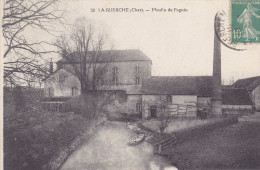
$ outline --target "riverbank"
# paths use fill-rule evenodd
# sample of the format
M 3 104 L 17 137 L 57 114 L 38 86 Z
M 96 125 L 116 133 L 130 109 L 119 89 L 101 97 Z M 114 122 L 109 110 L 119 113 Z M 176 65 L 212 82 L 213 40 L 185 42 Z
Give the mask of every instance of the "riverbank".
M 172 164 L 176 166 L 179 169 L 260 169 L 260 163 L 259 161 L 260 157 L 260 123 L 243 122 L 224 127 L 215 129 L 209 133 L 201 134 L 193 138 L 193 140 L 189 140 L 177 145 L 171 151 L 169 155 L 168 155 L 171 160 Z
M 87 139 L 74 140 L 81 137 L 92 129 L 90 126 L 91 122 L 80 115 L 69 113 L 47 112 L 39 109 L 37 110 L 29 110 L 22 112 L 17 112 L 13 113 L 9 112 L 4 112 L 4 169 L 53 169 L 57 169 L 63 162 L 69 154 L 79 146 L 80 142 Z M 88 138 L 87 134 L 86 138 Z

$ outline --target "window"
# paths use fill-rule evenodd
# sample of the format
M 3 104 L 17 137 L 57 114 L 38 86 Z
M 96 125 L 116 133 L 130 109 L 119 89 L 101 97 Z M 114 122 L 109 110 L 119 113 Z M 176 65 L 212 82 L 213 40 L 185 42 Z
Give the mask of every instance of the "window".
M 135 76 L 134 81 L 135 79 L 135 84 L 138 85 L 140 84 L 140 80 L 141 68 L 140 66 L 136 65 L 135 68 Z
M 141 66 L 137 65 L 135 67 L 135 73 L 136 75 L 140 75 L 141 73 Z
M 137 77 L 135 79 L 135 85 L 139 85 L 140 83 L 140 79 L 141 78 Z
M 171 95 L 167 95 L 167 101 L 168 103 L 172 103 L 172 100 Z
M 118 69 L 119 68 L 115 67 L 113 69 L 113 84 L 116 85 L 118 84 Z
M 51 87 L 49 87 L 47 91 L 47 96 L 49 97 L 53 97 L 54 95 L 54 89 Z
M 76 87 L 72 87 L 72 91 L 71 92 L 72 96 L 74 96 L 78 95 L 78 88 Z
M 139 112 L 140 113 L 142 109 L 141 103 L 136 103 L 136 112 Z
M 64 74 L 60 74 L 59 77 L 59 81 L 60 83 L 64 83 L 66 78 L 66 75 Z

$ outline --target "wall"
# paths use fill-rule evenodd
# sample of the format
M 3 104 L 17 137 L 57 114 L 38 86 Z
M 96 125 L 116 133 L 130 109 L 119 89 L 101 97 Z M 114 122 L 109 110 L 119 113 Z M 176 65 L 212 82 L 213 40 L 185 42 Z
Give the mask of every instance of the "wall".
M 75 76 L 63 69 L 59 69 L 55 74 L 51 75 L 48 79 L 44 81 L 44 92 L 45 97 L 49 97 L 48 94 L 48 89 L 49 87 L 53 88 L 54 92 L 54 96 L 56 97 L 67 96 L 71 96 L 72 94 L 72 87 L 77 87 L 78 89 L 78 94 L 80 94 L 80 83 L 77 77 Z M 64 82 L 59 82 L 59 75 L 65 75 L 66 77 Z
M 175 116 L 192 117 L 196 117 L 196 113 L 197 97 L 192 95 L 171 95 L 172 99 L 172 103 L 168 103 L 167 106 L 167 110 L 169 111 L 170 115 Z M 151 116 L 151 114 L 150 107 L 154 105 L 157 106 L 156 111 L 158 117 L 160 114 L 160 106 L 165 103 L 167 96 L 168 95 L 142 95 L 142 103 L 144 111 L 143 115 L 145 119 L 146 118 Z
M 193 95 L 173 95 L 172 98 L 172 108 L 176 108 L 172 110 L 176 112 L 171 113 L 173 114 L 177 114 L 177 116 L 192 117 L 196 117 L 197 105 L 197 96 Z
M 137 112 L 136 109 L 136 105 L 137 103 L 141 103 L 142 105 L 142 96 L 140 95 L 127 95 L 127 113 L 132 114 L 140 114 L 140 112 Z
M 250 105 L 222 105 L 222 110 L 223 114 L 228 115 L 248 115 L 252 113 L 252 106 Z
M 151 76 L 151 62 L 149 61 L 131 61 L 127 62 L 110 62 L 106 69 L 107 70 L 105 74 L 103 75 L 101 84 L 99 85 L 98 89 L 101 90 L 125 90 L 127 94 L 141 94 L 141 88 L 142 80 Z M 135 68 L 137 65 L 140 66 L 140 84 L 138 85 L 135 84 L 136 71 Z M 119 68 L 118 69 L 117 74 L 118 82 L 115 86 L 113 79 L 113 68 L 115 67 Z
M 254 100 L 253 101 L 255 105 L 256 109 L 256 110 L 260 110 L 260 85 L 258 86 L 254 89 L 252 93 L 253 93 L 253 98 Z
M 129 94 L 140 94 L 141 92 L 141 87 L 142 79 L 147 78 L 151 76 L 151 62 L 149 61 L 130 61 L 128 62 L 111 62 L 107 65 L 106 66 L 106 70 L 107 70 L 103 76 L 98 86 L 98 90 L 124 90 Z M 71 70 L 72 73 L 73 71 L 72 66 L 67 64 L 63 66 L 66 67 L 66 70 L 62 69 L 59 70 L 46 80 L 45 81 L 45 95 L 47 95 L 48 87 L 53 87 L 54 89 L 54 96 L 58 97 L 59 96 L 70 96 L 71 94 L 71 88 L 73 87 L 77 87 L 78 89 L 79 94 L 80 92 L 80 83 L 77 77 L 71 74 L 70 72 L 66 71 L 67 70 Z M 139 65 L 141 69 L 140 76 L 140 83 L 139 85 L 135 85 L 135 66 Z M 118 68 L 118 77 L 118 84 L 114 86 L 113 79 L 113 70 L 114 66 Z M 59 74 L 63 74 L 67 75 L 66 81 L 64 83 L 60 83 L 59 80 Z M 89 75 L 93 75 L 92 74 L 91 70 Z

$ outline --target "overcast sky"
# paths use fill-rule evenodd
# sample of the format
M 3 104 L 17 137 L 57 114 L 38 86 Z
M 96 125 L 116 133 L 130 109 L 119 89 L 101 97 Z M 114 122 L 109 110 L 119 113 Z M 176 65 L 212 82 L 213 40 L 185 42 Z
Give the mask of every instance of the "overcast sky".
M 99 23 L 104 24 L 114 44 L 114 49 L 139 49 L 149 57 L 153 61 L 152 70 L 152 76 L 167 76 L 212 75 L 214 24 L 214 17 L 217 11 L 223 10 L 229 15 L 229 1 L 198 0 L 194 1 L 165 1 L 161 2 L 157 1 L 111 1 L 63 0 L 63 7 L 71 12 L 68 14 L 69 20 L 72 24 L 76 18 L 84 16 L 88 19 L 94 20 Z M 251 76 L 260 76 L 260 49 L 260 45 L 248 46 L 246 51 L 235 51 L 222 46 L 222 77 L 227 81 L 233 76 L 235 80 L 238 78 L 243 78 Z M 189 11 L 180 13 L 176 12 L 138 12 L 134 13 L 126 12 L 98 12 L 98 8 L 134 8 L 148 10 L 155 8 L 161 9 L 176 8 L 181 9 L 185 8 Z M 95 12 L 90 12 L 90 8 L 95 8 Z

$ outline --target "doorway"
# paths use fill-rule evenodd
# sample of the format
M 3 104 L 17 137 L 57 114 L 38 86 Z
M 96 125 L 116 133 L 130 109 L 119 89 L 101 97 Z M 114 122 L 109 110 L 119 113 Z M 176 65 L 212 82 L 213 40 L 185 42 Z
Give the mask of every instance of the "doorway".
M 156 109 L 157 111 L 156 105 L 154 105 L 150 106 L 151 119 L 152 118 L 156 118 Z

